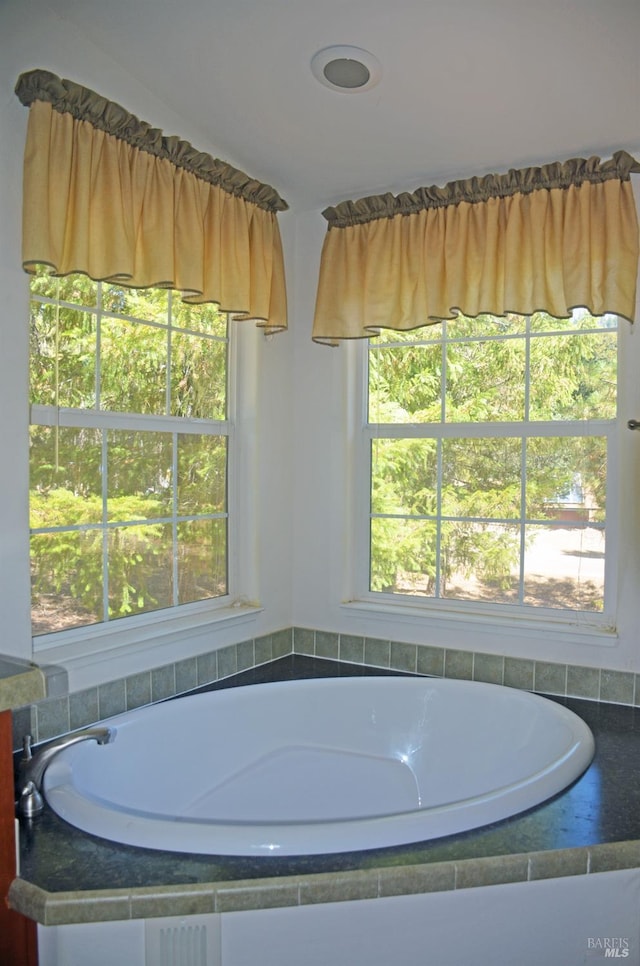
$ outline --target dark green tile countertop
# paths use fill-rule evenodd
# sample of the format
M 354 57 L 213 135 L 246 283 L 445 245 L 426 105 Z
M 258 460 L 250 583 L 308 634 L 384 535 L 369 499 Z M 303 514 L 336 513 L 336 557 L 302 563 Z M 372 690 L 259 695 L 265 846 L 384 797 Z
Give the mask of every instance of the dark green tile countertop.
M 47 808 L 44 814 L 21 828 L 20 877 L 13 882 L 9 896 L 12 907 L 45 925 L 172 915 L 184 915 L 390 896 L 598 872 L 640 866 L 640 709 L 566 698 L 560 700 L 586 720 L 596 738 L 596 755 L 590 767 L 571 787 L 549 801 L 520 815 L 462 834 L 416 844 L 358 852 L 316 856 L 247 858 L 187 855 L 134 848 L 103 840 L 73 829 Z M 211 689 L 292 678 L 386 673 L 377 669 L 293 655 L 211 685 Z

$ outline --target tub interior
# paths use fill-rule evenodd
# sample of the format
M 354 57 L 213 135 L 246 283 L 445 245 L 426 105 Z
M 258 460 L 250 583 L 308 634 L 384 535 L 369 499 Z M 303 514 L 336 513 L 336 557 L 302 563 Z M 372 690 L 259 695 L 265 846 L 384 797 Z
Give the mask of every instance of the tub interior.
M 592 733 L 580 718 L 561 705 L 532 694 L 498 686 L 442 679 L 372 677 L 301 680 L 240 687 L 173 700 L 109 720 L 116 737 L 110 745 L 78 744 L 59 754 L 45 773 L 45 797 L 59 815 L 84 830 L 130 844 L 210 854 L 299 854 L 371 848 L 429 839 L 495 821 L 542 802 L 570 784 L 590 763 L 594 749 Z

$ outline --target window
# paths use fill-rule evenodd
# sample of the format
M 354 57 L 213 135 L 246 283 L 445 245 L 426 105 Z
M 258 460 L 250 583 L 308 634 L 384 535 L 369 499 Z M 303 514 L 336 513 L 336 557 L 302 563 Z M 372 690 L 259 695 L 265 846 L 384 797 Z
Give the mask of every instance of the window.
M 212 305 L 187 305 L 169 290 L 135 290 L 94 282 L 81 275 L 54 278 L 41 272 L 31 283 L 30 399 L 31 403 L 30 481 L 32 633 L 45 634 L 228 595 L 228 471 L 232 430 L 228 416 L 228 319 Z
M 607 490 L 616 474 L 615 439 L 617 404 L 617 318 L 578 311 L 564 321 L 545 315 L 465 318 L 406 333 L 388 332 L 368 344 L 368 404 L 364 432 L 368 519 L 369 569 L 365 597 L 420 598 L 463 606 L 503 605 L 538 614 L 565 611 L 607 614 L 611 597 L 610 564 L 607 543 Z

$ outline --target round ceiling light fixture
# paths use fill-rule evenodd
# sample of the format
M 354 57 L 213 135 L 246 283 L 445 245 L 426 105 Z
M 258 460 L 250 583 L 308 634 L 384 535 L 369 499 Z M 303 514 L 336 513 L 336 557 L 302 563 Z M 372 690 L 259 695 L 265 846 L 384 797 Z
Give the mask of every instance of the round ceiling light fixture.
M 381 64 L 373 54 L 361 48 L 343 45 L 327 47 L 317 52 L 311 60 L 311 69 L 316 79 L 326 86 L 333 90 L 345 93 L 356 93 L 370 89 L 378 83 L 382 72 Z

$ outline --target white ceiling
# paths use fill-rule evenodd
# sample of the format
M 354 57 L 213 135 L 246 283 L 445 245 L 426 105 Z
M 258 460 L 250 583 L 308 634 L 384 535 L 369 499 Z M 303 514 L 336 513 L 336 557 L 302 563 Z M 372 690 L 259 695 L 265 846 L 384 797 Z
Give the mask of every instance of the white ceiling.
M 317 208 L 349 197 L 406 189 L 577 156 L 609 156 L 617 148 L 640 152 L 640 0 L 48 0 L 47 6 L 69 22 L 169 106 L 209 133 L 219 155 L 278 189 L 294 208 Z M 323 87 L 313 77 L 309 65 L 314 52 L 333 43 L 368 48 L 383 63 L 382 81 L 370 91 L 344 95 Z

